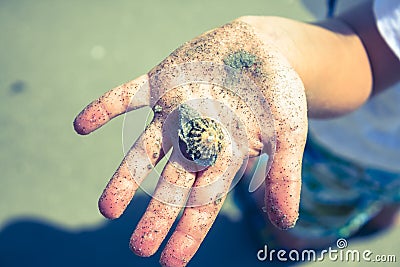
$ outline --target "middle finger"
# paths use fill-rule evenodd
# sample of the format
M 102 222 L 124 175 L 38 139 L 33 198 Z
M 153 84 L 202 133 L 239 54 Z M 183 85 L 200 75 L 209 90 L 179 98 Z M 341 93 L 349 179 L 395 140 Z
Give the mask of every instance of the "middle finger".
M 164 169 L 161 176 L 149 205 L 146 211 L 137 226 L 130 240 L 130 247 L 135 254 L 146 257 L 153 255 L 157 250 L 161 244 L 185 203 L 190 190 L 195 180 L 195 174 L 184 169 L 178 162 L 173 160 L 174 153 Z

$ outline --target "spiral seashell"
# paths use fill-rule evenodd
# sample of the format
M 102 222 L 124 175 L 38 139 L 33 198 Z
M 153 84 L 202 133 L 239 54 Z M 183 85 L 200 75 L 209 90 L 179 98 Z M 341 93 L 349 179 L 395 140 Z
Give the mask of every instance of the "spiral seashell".
M 179 107 L 179 132 L 178 130 L 179 137 L 186 147 L 185 151 L 188 157 L 200 166 L 210 166 L 214 165 L 219 153 L 222 149 L 224 136 L 223 132 L 219 124 L 214 120 L 210 118 L 203 118 L 192 108 L 184 104 Z

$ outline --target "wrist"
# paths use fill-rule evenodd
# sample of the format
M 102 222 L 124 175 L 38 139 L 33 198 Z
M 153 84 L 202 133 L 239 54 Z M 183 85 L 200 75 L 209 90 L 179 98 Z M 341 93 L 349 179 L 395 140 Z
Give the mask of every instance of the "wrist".
M 308 24 L 284 18 L 274 17 L 262 17 L 251 16 L 238 18 L 242 21 L 251 25 L 261 40 L 268 46 L 274 45 L 287 59 L 300 76 L 304 84 L 306 92 L 309 112 L 310 117 L 329 117 L 347 113 L 357 108 L 367 100 L 370 94 L 372 85 L 372 77 L 367 54 L 359 37 L 353 30 L 344 23 L 338 20 L 330 20 L 315 24 Z

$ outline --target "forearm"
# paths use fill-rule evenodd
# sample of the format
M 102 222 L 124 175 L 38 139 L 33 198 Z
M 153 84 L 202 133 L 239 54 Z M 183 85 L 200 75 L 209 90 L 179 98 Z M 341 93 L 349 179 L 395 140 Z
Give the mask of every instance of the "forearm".
M 362 41 L 369 57 L 373 78 L 373 94 L 377 93 L 385 89 L 399 81 L 400 77 L 400 61 L 383 39 L 377 28 L 373 12 L 373 1 L 370 0 L 363 3 L 352 10 L 349 11 L 338 16 L 338 18 L 346 23 L 355 31 Z
M 398 78 L 393 74 L 396 62 L 392 63 L 386 68 L 384 64 L 390 63 L 394 56 L 384 42 L 376 29 L 372 12 L 372 4 L 368 3 L 362 7 L 357 7 L 357 11 L 347 13 L 338 18 L 325 21 L 315 24 L 309 24 L 283 18 L 271 17 L 242 17 L 241 20 L 252 25 L 258 35 L 266 44 L 273 45 L 284 55 L 299 74 L 305 86 L 310 117 L 329 117 L 348 113 L 363 104 L 368 98 L 373 90 L 377 92 Z

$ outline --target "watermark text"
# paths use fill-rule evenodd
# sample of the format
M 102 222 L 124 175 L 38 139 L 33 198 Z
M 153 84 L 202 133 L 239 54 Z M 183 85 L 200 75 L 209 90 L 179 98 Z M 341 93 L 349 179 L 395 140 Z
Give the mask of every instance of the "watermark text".
M 370 250 L 347 249 L 348 244 L 346 239 L 341 238 L 336 241 L 336 248 L 329 247 L 326 249 L 319 251 L 311 249 L 305 249 L 300 251 L 295 249 L 289 250 L 277 249 L 269 249 L 267 245 L 263 245 L 265 246 L 257 252 L 257 259 L 261 261 L 271 261 L 269 262 L 277 261 L 286 262 L 284 261 L 298 262 L 307 261 L 320 262 L 325 260 L 329 260 L 335 262 L 339 261 L 342 262 L 378 262 L 393 263 L 397 262 L 397 256 L 394 254 L 388 254 L 384 255 L 380 254 L 375 254 Z

